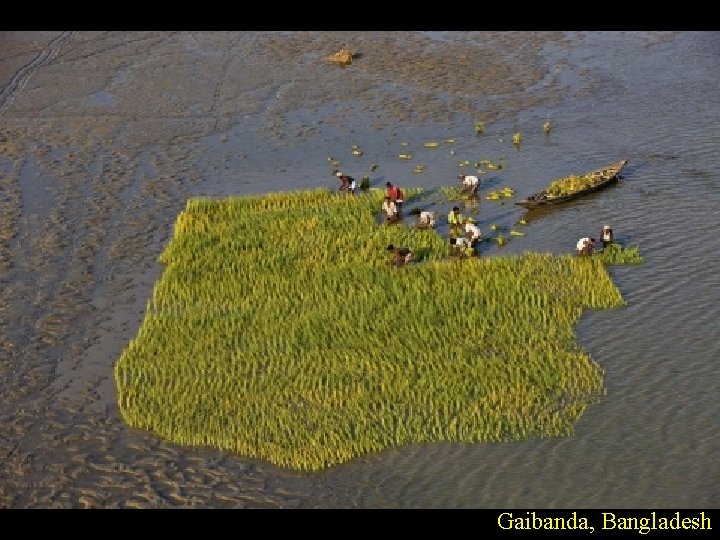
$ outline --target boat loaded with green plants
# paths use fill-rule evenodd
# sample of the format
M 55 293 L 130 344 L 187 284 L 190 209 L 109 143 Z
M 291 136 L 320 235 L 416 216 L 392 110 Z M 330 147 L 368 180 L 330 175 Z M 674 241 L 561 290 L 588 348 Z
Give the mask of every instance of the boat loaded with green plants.
M 584 195 L 597 191 L 602 188 L 619 180 L 620 173 L 629 160 L 621 160 L 611 165 L 580 175 L 573 175 L 555 180 L 543 190 L 515 203 L 528 209 L 532 209 L 545 206 L 558 204 L 572 200 Z
M 574 327 L 585 308 L 612 308 L 625 304 L 605 265 L 641 262 L 637 248 L 620 248 L 592 257 L 538 253 L 449 260 L 445 241 L 434 230 L 419 230 L 403 225 L 377 225 L 375 217 L 384 193 L 377 189 L 352 197 L 320 189 L 264 195 L 191 199 L 176 221 L 173 238 L 159 259 L 166 267 L 153 291 L 141 327 L 114 366 L 119 409 L 126 423 L 179 444 L 212 447 L 294 469 L 317 470 L 391 447 L 415 443 L 503 441 L 567 435 L 584 410 L 604 395 L 603 370 L 574 340 Z M 386 245 L 410 246 L 417 256 L 418 263 L 401 268 L 390 265 Z M 406 205 L 421 195 L 419 190 L 407 189 Z

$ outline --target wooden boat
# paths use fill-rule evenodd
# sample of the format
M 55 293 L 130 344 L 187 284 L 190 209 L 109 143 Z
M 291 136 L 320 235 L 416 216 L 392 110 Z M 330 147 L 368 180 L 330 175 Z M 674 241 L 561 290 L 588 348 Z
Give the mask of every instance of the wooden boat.
M 554 196 L 547 191 L 547 189 L 534 194 L 523 200 L 514 203 L 527 209 L 531 209 L 558 204 L 575 199 L 582 196 L 596 191 L 608 185 L 618 181 L 620 173 L 629 160 L 621 160 L 611 165 L 585 173 L 579 177 L 584 180 L 591 179 L 591 181 L 585 188 L 562 195 Z

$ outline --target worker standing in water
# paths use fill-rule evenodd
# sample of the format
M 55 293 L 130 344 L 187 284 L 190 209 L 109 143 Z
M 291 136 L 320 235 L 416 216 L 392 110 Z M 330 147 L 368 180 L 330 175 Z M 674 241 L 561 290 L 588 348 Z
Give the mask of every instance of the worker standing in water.
M 468 175 L 462 174 L 458 176 L 461 181 L 461 192 L 468 195 L 472 197 L 477 195 L 477 192 L 479 184 L 479 180 L 477 176 L 473 175 Z
M 402 215 L 403 195 L 402 190 L 397 186 L 388 181 L 386 182 L 387 194 L 390 198 L 395 204 L 399 215 Z
M 459 231 L 462 226 L 463 222 L 463 217 L 458 206 L 454 206 L 451 211 L 448 215 L 448 223 L 450 226 L 450 236 L 457 237 L 455 236 L 460 236 Z
M 389 196 L 385 196 L 381 209 L 385 216 L 386 222 L 391 223 L 397 222 L 400 218 L 395 202 L 393 202 Z
M 614 241 L 614 236 L 612 228 L 608 225 L 605 225 L 602 230 L 600 238 L 602 242 L 604 248 L 613 243 Z

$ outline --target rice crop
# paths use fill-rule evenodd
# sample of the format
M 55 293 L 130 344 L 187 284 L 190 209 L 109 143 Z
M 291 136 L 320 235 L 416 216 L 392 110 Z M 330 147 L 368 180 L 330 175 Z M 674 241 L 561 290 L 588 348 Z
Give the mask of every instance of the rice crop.
M 545 192 L 548 198 L 554 198 L 564 196 L 593 187 L 605 179 L 601 176 L 583 175 L 570 175 L 570 176 L 558 179 L 551 182 L 545 190 Z
M 603 249 L 599 253 L 593 254 L 593 257 L 601 259 L 605 264 L 639 264 L 643 262 L 643 258 L 640 254 L 638 246 L 623 246 L 616 243 L 612 243 Z
M 460 187 L 454 186 L 449 186 L 445 185 L 438 188 L 438 193 L 442 196 L 444 200 L 450 201 L 454 201 L 466 199 L 471 199 L 472 197 L 468 194 L 462 191 Z
M 584 308 L 611 308 L 625 304 L 607 272 L 603 255 L 588 257 L 534 253 L 482 258 L 448 259 L 446 241 L 435 232 L 401 225 L 377 225 L 375 219 L 385 190 L 370 190 L 348 198 L 320 189 L 264 195 L 191 199 L 176 220 L 173 237 L 159 259 L 166 266 L 150 297 L 141 327 L 114 365 L 119 410 L 126 423 L 178 444 L 211 447 L 298 470 L 318 470 L 392 447 L 415 443 L 505 441 L 568 435 L 584 410 L 603 396 L 603 371 L 575 341 L 573 329 Z M 400 269 L 390 264 L 386 246 L 391 244 L 413 248 L 416 262 Z M 421 189 L 406 189 L 406 202 L 421 197 Z

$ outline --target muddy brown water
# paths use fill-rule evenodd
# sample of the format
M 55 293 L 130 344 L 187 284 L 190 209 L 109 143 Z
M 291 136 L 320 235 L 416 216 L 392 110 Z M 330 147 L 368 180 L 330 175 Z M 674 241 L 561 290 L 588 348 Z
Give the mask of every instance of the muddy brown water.
M 0 508 L 474 508 L 717 507 L 720 502 L 718 334 L 720 315 L 720 241 L 715 233 L 719 214 L 720 34 L 709 32 L 469 32 L 370 32 L 348 35 L 329 32 L 0 32 Z M 299 473 L 209 449 L 181 447 L 123 425 L 116 406 L 112 365 L 138 329 L 149 294 L 163 268 L 155 261 L 171 237 L 173 222 L 188 198 L 336 186 L 328 157 L 339 159 L 343 171 L 382 187 L 385 181 L 432 190 L 455 182 L 462 162 L 489 159 L 505 166 L 482 176 L 481 194 L 508 184 L 522 196 L 538 190 L 552 179 L 629 158 L 620 184 L 555 209 L 529 213 L 515 205 L 482 199 L 474 212 L 485 235 L 495 223 L 508 229 L 525 217 L 525 237 L 512 237 L 505 247 L 483 243 L 482 256 L 537 250 L 568 253 L 580 236 L 599 234 L 602 224 L 611 223 L 620 242 L 641 246 L 646 264 L 609 270 L 627 302 L 625 308 L 585 313 L 577 328 L 578 341 L 605 370 L 606 397 L 588 409 L 571 437 L 500 444 L 433 444 L 390 449 L 317 473 Z M 344 46 L 363 53 L 351 66 L 342 69 L 321 60 Z M 443 214 L 451 203 L 425 203 Z M 485 122 L 485 134 L 475 135 L 475 121 Z M 520 147 L 510 143 L 516 131 L 524 136 Z M 423 147 L 426 141 L 441 141 L 437 150 Z M 396 158 L 405 151 L 414 155 L 409 163 Z M 353 143 L 362 148 L 363 156 L 350 155 Z M 417 162 L 426 165 L 423 174 L 412 173 Z

